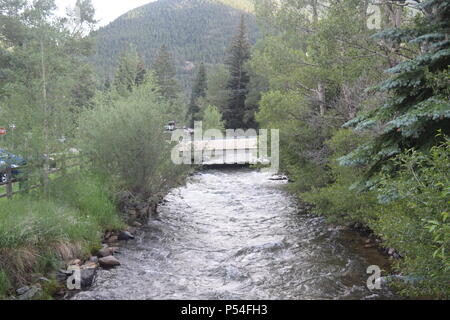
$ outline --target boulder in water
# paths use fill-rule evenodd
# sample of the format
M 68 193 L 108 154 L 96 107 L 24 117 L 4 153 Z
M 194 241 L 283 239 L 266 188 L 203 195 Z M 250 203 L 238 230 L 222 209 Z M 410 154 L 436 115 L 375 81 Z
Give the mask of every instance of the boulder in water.
M 113 256 L 108 256 L 106 257 L 100 258 L 99 261 L 100 266 L 104 268 L 112 268 L 120 265 L 120 262 Z
M 97 269 L 95 268 L 86 268 L 81 270 L 81 287 L 82 289 L 86 289 L 90 287 L 93 283 L 95 279 Z
M 133 236 L 130 232 L 126 231 L 123 231 L 119 234 L 118 239 L 118 240 L 125 241 L 135 239 L 134 234 Z
M 98 255 L 96 256 L 100 258 L 104 257 L 107 257 L 113 254 L 113 250 L 111 248 L 107 247 L 105 247 L 98 251 L 96 255 Z

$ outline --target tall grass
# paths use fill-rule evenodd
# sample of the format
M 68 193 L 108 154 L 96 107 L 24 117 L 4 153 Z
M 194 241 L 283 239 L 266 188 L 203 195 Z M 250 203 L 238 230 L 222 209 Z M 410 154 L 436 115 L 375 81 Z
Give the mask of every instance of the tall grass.
M 80 171 L 78 175 L 65 177 L 53 182 L 50 188 L 50 196 L 44 200 L 32 195 L 17 197 L 12 200 L 2 202 L 0 209 L 0 297 L 5 296 L 14 288 L 33 280 L 33 276 L 37 274 L 45 274 L 60 267 L 63 262 L 76 258 L 88 257 L 93 251 L 98 249 L 103 231 L 122 228 L 123 224 L 113 202 L 109 199 L 108 192 L 100 180 L 89 174 Z
M 89 220 L 94 222 L 104 230 L 110 230 L 122 228 L 124 224 L 120 217 L 115 205 L 112 201 L 110 196 L 112 191 L 108 187 L 108 182 L 93 174 L 86 170 L 81 170 L 74 176 L 62 177 L 51 189 L 51 194 L 54 200 L 77 209 L 81 215 Z

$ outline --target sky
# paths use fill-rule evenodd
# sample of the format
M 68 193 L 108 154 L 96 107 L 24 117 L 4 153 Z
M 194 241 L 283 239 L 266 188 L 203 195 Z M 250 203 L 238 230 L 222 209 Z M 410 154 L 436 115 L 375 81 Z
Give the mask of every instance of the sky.
M 114 20 L 123 14 L 133 9 L 148 3 L 156 1 L 157 0 L 91 0 L 94 6 L 96 11 L 96 19 L 101 21 L 97 24 L 100 26 L 103 26 Z M 58 7 L 58 14 L 64 15 L 65 10 L 68 6 L 72 8 L 77 0 L 55 0 Z

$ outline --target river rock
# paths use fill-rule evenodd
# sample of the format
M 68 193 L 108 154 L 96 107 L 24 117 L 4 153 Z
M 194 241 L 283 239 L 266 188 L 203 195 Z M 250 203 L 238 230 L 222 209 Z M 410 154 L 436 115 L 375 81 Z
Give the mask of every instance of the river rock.
M 120 253 L 120 248 L 118 247 L 112 247 L 110 248 L 112 253 L 111 255 L 113 255 L 117 253 Z
M 136 233 L 137 229 L 136 227 L 130 226 L 128 227 L 127 228 L 127 233 L 128 231 L 131 235 L 132 234 Z
M 138 228 L 142 227 L 142 224 L 136 221 L 134 222 L 133 223 L 133 227 Z
M 121 265 L 120 264 L 120 262 L 113 256 L 109 256 L 101 258 L 100 257 L 99 262 L 100 266 L 104 268 L 110 268 Z
M 118 240 L 119 242 L 119 240 L 118 236 L 112 236 L 107 239 L 107 243 L 112 244 L 112 243 L 116 243 Z
M 16 290 L 17 295 L 22 295 L 26 293 L 26 292 L 30 290 L 30 287 L 29 286 L 26 286 L 22 287 Z
M 72 275 L 73 272 L 70 272 L 66 270 L 60 269 L 56 274 L 56 278 L 58 282 L 63 283 L 67 281 L 68 277 Z
M 135 239 L 134 234 L 133 236 L 130 232 L 126 231 L 123 231 L 119 234 L 118 239 L 118 240 L 125 241 Z
M 131 209 L 133 209 L 137 211 L 139 211 L 145 209 L 147 205 L 147 203 L 142 201 L 132 201 L 134 202 L 130 203 L 131 207 Z
M 96 263 L 98 263 L 98 259 L 99 260 L 97 256 L 91 256 L 89 260 L 89 262 Z
M 82 263 L 80 259 L 75 259 L 71 261 L 70 261 L 68 265 L 70 266 L 74 266 L 75 265 L 80 266 Z
M 362 224 L 360 223 L 354 223 L 353 225 L 353 229 L 357 229 L 355 230 L 360 229 L 362 228 Z
M 128 211 L 127 209 L 127 214 L 130 216 L 136 216 L 137 214 L 137 213 L 136 209 L 129 209 Z
M 97 269 L 95 268 L 85 268 L 87 269 L 82 269 L 80 273 L 81 275 L 81 288 L 84 290 L 92 286 L 93 283 L 95 279 Z
M 42 290 L 40 287 L 36 286 L 30 286 L 27 291 L 20 295 L 19 295 L 18 299 L 21 300 L 30 300 L 34 298 L 39 294 L 43 291 Z
M 108 247 L 105 247 L 103 248 L 97 252 L 96 256 L 100 258 L 107 257 L 113 254 L 112 249 Z
M 98 267 L 98 263 L 87 261 L 89 262 L 86 262 L 82 267 L 81 265 L 81 269 L 96 269 Z
M 274 181 L 284 181 L 288 180 L 288 177 L 283 175 L 276 175 L 272 176 L 269 180 Z

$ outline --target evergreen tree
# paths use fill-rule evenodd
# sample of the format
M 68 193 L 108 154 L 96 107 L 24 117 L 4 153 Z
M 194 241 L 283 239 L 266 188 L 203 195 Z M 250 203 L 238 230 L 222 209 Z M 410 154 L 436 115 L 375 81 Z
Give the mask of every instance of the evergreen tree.
M 132 92 L 134 87 L 139 84 L 140 78 L 142 75 L 144 68 L 135 47 L 131 45 L 128 50 L 119 58 L 119 63 L 114 81 L 114 86 L 118 93 L 123 96 L 128 96 Z
M 154 61 L 152 68 L 154 70 L 157 83 L 160 88 L 162 96 L 168 99 L 174 99 L 178 97 L 179 89 L 178 84 L 176 80 L 176 69 L 170 53 L 168 50 L 166 45 L 163 45 L 160 49 L 156 58 Z
M 201 119 L 200 114 L 200 108 L 198 102 L 198 98 L 206 98 L 207 86 L 207 80 L 206 69 L 203 63 L 201 63 L 198 73 L 194 81 L 191 97 L 190 103 L 188 109 L 188 113 L 189 123 L 192 128 L 194 127 L 194 122 Z
M 229 68 L 230 77 L 228 81 L 227 88 L 230 94 L 228 104 L 224 111 L 224 120 L 226 123 L 226 127 L 231 129 L 240 128 L 248 128 L 247 123 L 244 122 L 244 118 L 246 111 L 246 107 L 245 103 L 248 92 L 248 86 L 250 79 L 249 75 L 245 67 L 245 62 L 250 59 L 250 45 L 247 39 L 246 33 L 245 20 L 243 15 L 236 35 L 233 39 L 229 51 L 229 56 L 226 62 Z
M 391 78 L 377 86 L 378 91 L 391 93 L 391 98 L 383 105 L 368 113 L 364 114 L 349 122 L 347 126 L 356 125 L 356 130 L 362 130 L 377 125 L 383 129 L 373 139 L 345 157 L 341 158 L 341 163 L 345 165 L 369 165 L 368 178 L 385 166 L 390 164 L 390 159 L 403 151 L 413 148 L 426 151 L 440 142 L 436 137 L 438 130 L 442 129 L 445 134 L 450 134 L 450 104 L 449 100 L 450 92 L 448 84 L 450 59 L 450 43 L 449 39 L 450 23 L 450 1 L 444 0 L 428 0 L 416 6 L 425 13 L 419 22 L 412 26 L 385 30 L 375 36 L 403 46 L 414 45 L 421 52 L 416 57 L 406 60 L 387 71 L 394 74 Z
M 227 89 L 227 85 L 229 78 L 229 73 L 224 65 L 220 64 L 213 67 L 209 69 L 207 79 L 207 89 L 206 100 L 207 104 L 215 106 L 223 113 L 223 112 L 228 104 L 229 96 L 229 92 Z
M 137 86 L 141 85 L 144 82 L 147 71 L 145 67 L 145 63 L 143 58 L 141 54 L 139 54 L 139 61 L 137 66 L 137 70 L 135 82 Z

